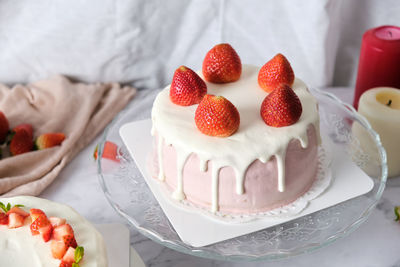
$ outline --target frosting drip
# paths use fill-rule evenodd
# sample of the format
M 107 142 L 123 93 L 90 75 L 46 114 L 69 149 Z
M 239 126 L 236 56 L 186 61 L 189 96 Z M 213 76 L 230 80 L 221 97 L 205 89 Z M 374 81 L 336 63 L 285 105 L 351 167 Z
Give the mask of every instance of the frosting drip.
M 180 200 L 185 198 L 184 191 L 184 185 L 183 168 L 189 156 L 193 153 L 197 154 L 200 160 L 200 170 L 206 171 L 208 167 L 208 162 L 212 161 L 212 184 L 211 211 L 218 211 L 219 172 L 222 167 L 230 166 L 234 169 L 236 177 L 236 194 L 244 194 L 244 179 L 248 166 L 257 159 L 264 163 L 275 157 L 277 162 L 278 172 L 278 191 L 283 192 L 285 188 L 285 157 L 287 146 L 292 139 L 299 140 L 302 147 L 306 148 L 308 144 L 307 128 L 310 124 L 314 125 L 319 138 L 319 118 L 316 100 L 309 92 L 306 86 L 301 80 L 296 78 L 292 87 L 302 103 L 303 112 L 298 122 L 290 126 L 279 128 L 270 127 L 263 122 L 259 112 L 263 100 L 268 94 L 258 86 L 257 79 L 259 68 L 255 66 L 244 65 L 241 78 L 237 82 L 225 84 L 217 84 L 207 83 L 208 94 L 222 95 L 234 104 L 240 113 L 241 123 L 237 132 L 231 136 L 224 138 L 213 137 L 202 134 L 196 127 L 194 120 L 194 116 L 197 105 L 185 107 L 173 104 L 169 98 L 169 86 L 159 93 L 154 102 L 152 112 L 153 127 L 152 134 L 157 133 L 158 139 L 157 147 L 159 167 L 159 178 L 164 176 L 163 165 L 163 156 L 162 149 L 163 145 L 173 145 L 177 153 L 177 187 L 173 194 L 174 198 Z

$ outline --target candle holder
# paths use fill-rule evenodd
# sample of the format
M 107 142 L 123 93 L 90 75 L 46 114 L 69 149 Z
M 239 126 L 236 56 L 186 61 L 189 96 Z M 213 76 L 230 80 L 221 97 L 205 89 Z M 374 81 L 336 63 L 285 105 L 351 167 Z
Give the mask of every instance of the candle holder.
M 387 25 L 368 30 L 364 34 L 362 40 L 355 92 L 353 105 L 357 110 L 360 96 L 366 91 L 372 88 L 380 86 L 400 88 L 400 27 Z

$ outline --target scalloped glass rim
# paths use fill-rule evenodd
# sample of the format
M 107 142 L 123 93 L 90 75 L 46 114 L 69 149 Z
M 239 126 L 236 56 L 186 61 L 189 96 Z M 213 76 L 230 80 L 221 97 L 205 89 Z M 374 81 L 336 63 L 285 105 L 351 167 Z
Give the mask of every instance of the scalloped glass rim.
M 114 201 L 106 185 L 102 170 L 102 164 L 101 157 L 103 150 L 109 131 L 116 122 L 124 115 L 126 111 L 119 114 L 113 120 L 106 128 L 103 133 L 98 148 L 98 152 L 97 169 L 99 181 L 102 189 L 108 201 L 113 208 L 139 231 L 143 235 L 160 244 L 183 253 L 206 258 L 234 261 L 239 260 L 255 261 L 256 260 L 273 260 L 280 259 L 313 251 L 331 243 L 338 239 L 346 236 L 358 228 L 369 216 L 381 197 L 384 190 L 388 174 L 386 153 L 383 147 L 379 136 L 372 128 L 368 121 L 354 109 L 354 107 L 342 101 L 334 95 L 319 89 L 313 88 L 309 88 L 312 93 L 326 97 L 335 102 L 344 111 L 350 114 L 352 118 L 363 126 L 373 138 L 376 144 L 382 165 L 381 170 L 379 187 L 374 195 L 375 201 L 368 206 L 361 215 L 344 229 L 333 234 L 327 238 L 322 242 L 316 242 L 308 244 L 298 249 L 290 250 L 281 250 L 274 254 L 259 255 L 255 254 L 240 255 L 232 253 L 219 254 L 209 247 L 204 247 L 196 248 L 182 242 L 178 243 L 164 238 L 158 233 L 141 226 L 136 220 L 127 214 L 120 208 L 119 204 Z

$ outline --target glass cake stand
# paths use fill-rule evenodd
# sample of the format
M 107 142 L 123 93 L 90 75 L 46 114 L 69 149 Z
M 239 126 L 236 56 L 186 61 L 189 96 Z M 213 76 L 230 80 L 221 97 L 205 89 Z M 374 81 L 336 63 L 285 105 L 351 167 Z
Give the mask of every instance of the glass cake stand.
M 99 147 L 99 155 L 102 155 L 104 143 L 108 140 L 115 143 L 120 147 L 118 153 L 120 163 L 103 159 L 97 161 L 99 181 L 107 199 L 114 209 L 142 234 L 151 239 L 165 246 L 187 254 L 214 259 L 229 260 L 270 260 L 288 257 L 311 251 L 331 243 L 340 238 L 344 237 L 359 227 L 368 217 L 380 198 L 385 187 L 387 172 L 386 154 L 381 144 L 379 136 L 374 132 L 368 122 L 355 111 L 353 107 L 343 102 L 332 94 L 316 89 L 309 89 L 318 100 L 321 123 L 320 128 L 323 135 L 328 137 L 333 144 L 345 153 L 349 154 L 354 162 L 369 174 L 374 183 L 373 189 L 368 193 L 328 208 L 270 228 L 204 247 L 194 247 L 182 242 L 155 199 L 119 136 L 119 129 L 123 124 L 137 120 L 138 109 L 129 108 L 117 116 L 104 132 Z M 370 144 L 367 148 L 361 144 L 360 131 L 362 136 L 370 138 Z M 354 134 L 354 128 L 357 124 L 359 134 Z M 138 105 L 140 109 L 140 103 L 132 103 Z

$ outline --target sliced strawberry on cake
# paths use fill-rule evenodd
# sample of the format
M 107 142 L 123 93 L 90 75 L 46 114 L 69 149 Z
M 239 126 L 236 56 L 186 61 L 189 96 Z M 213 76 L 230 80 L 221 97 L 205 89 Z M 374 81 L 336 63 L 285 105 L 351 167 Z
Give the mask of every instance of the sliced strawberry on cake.
M 29 124 L 22 124 L 20 125 L 19 125 L 14 128 L 9 146 L 9 149 L 12 156 L 14 156 L 25 153 L 30 152 L 33 148 L 33 129 L 31 125 Z
M 240 78 L 242 70 L 242 66 L 240 58 L 237 53 L 230 44 L 224 43 L 215 46 L 207 53 L 203 61 L 202 70 L 205 80 L 214 83 L 224 83 L 235 82 Z
M 39 218 L 38 216 L 34 222 L 33 221 L 30 227 L 32 235 L 35 235 L 40 234 L 44 242 L 48 242 L 51 238 L 53 230 L 53 228 L 50 222 L 46 216 L 44 215 L 40 215 Z
M 9 222 L 8 218 L 8 215 L 5 213 L 1 211 L 0 212 L 0 225 L 8 225 L 8 220 Z
M 23 226 L 24 225 L 25 217 L 17 213 L 12 213 L 8 214 L 8 228 L 18 228 Z
M 21 207 L 23 206 L 21 205 L 17 205 L 13 206 L 9 203 L 6 205 L 1 202 L 0 203 L 0 224 L 3 225 L 7 225 L 9 229 L 10 228 L 17 228 L 22 227 L 25 223 L 25 218 L 29 216 L 29 213 L 25 212 Z
M 61 260 L 64 256 L 67 251 L 68 247 L 68 246 L 65 245 L 64 242 L 55 240 L 52 240 L 51 243 L 51 251 L 53 258 Z
M 31 219 L 32 223 L 33 222 L 41 215 L 46 215 L 42 210 L 33 208 L 31 209 L 30 210 L 30 214 L 29 212 Z
M 175 72 L 173 78 L 170 88 L 170 98 L 173 103 L 182 106 L 188 106 L 200 103 L 202 99 L 207 92 L 207 88 L 206 84 L 194 71 L 189 68 L 184 66 L 180 66 Z
M 271 92 L 280 85 L 284 84 L 292 86 L 294 81 L 295 77 L 293 70 L 289 62 L 284 55 L 279 53 L 273 57 L 273 58 L 264 65 L 261 68 L 258 75 L 258 84 L 263 90 L 267 92 Z
M 66 224 L 66 219 L 57 217 L 50 217 L 48 218 L 51 224 L 54 228 L 58 226 L 60 226 Z

